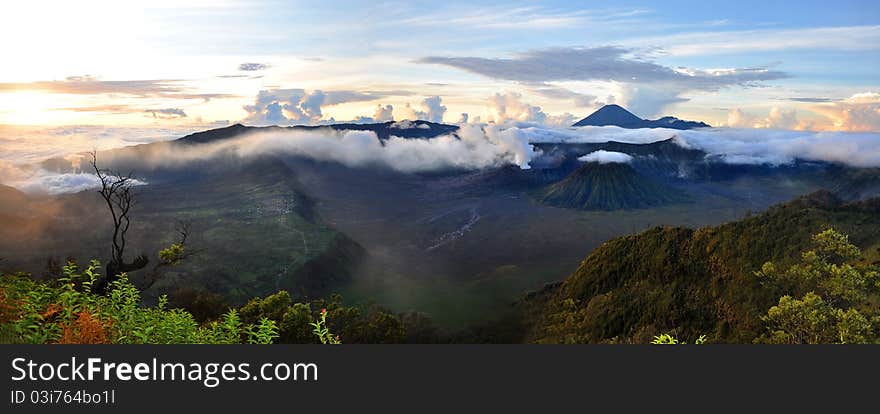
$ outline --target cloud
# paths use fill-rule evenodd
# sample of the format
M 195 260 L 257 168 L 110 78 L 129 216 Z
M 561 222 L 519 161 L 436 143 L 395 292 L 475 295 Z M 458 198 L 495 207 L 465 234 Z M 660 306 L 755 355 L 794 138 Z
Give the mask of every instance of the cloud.
M 269 68 L 269 64 L 259 63 L 255 63 L 247 62 L 245 63 L 241 63 L 238 68 L 239 71 L 261 71 Z
M 508 126 L 513 125 L 542 124 L 560 126 L 569 126 L 575 122 L 574 116 L 568 113 L 562 115 L 554 116 L 548 115 L 538 106 L 531 105 L 522 101 L 522 95 L 514 92 L 510 92 L 502 94 L 497 93 L 489 98 L 488 102 L 489 120 L 491 122 Z
M 664 129 L 626 129 L 615 127 L 552 128 L 543 126 L 522 127 L 497 125 L 464 124 L 457 133 L 429 139 L 411 139 L 395 137 L 382 141 L 371 131 L 336 131 L 331 129 L 258 131 L 236 138 L 212 143 L 188 146 L 160 144 L 138 154 L 136 159 L 116 158 L 113 162 L 139 168 L 187 165 L 196 160 L 255 157 L 268 154 L 279 156 L 296 156 L 340 163 L 350 167 L 383 167 L 407 173 L 449 170 L 453 169 L 470 170 L 516 165 L 524 169 L 530 168 L 531 162 L 542 154 L 534 146 L 539 143 L 601 143 L 612 141 L 643 144 L 670 139 L 679 146 L 706 151 L 709 160 L 734 164 L 762 164 L 779 165 L 791 163 L 796 159 L 832 162 L 858 167 L 880 167 L 880 133 L 818 132 L 722 128 L 683 131 Z M 38 168 L 0 160 L 0 182 L 32 192 L 56 193 L 78 191 L 95 185 L 94 177 L 75 169 L 61 173 L 50 173 Z M 581 160 L 589 162 L 620 162 L 626 159 L 625 154 L 600 152 L 590 154 Z M 68 157 L 72 164 L 77 163 L 77 157 Z M 76 150 L 71 148 L 59 156 Z
M 579 93 L 568 89 L 546 84 L 539 84 L 530 88 L 530 91 L 534 93 L 551 99 L 566 100 L 571 100 L 575 107 L 581 108 L 598 106 L 597 97 L 594 95 Z
M 100 187 L 100 181 L 96 175 L 87 173 L 52 173 L 45 170 L 39 170 L 37 173 L 29 177 L 24 181 L 12 182 L 8 184 L 24 192 L 32 194 L 43 194 L 54 195 L 68 193 L 76 193 L 88 190 L 95 189 Z M 133 185 L 147 185 L 146 181 L 132 180 Z
M 776 129 L 799 130 L 808 129 L 812 125 L 806 122 L 798 120 L 797 111 L 794 109 L 784 109 L 777 107 L 772 107 L 766 117 L 757 116 L 747 113 L 739 108 L 734 108 L 729 111 L 726 126 L 736 128 L 765 128 Z
M 85 112 L 108 114 L 121 114 L 146 113 L 150 116 L 156 119 L 178 119 L 188 117 L 183 109 L 177 108 L 144 109 L 136 106 L 123 104 L 106 104 L 104 105 L 97 105 L 77 107 L 68 107 L 54 109 L 62 111 Z
M 422 129 L 429 129 L 431 128 L 429 124 L 417 124 L 416 122 L 407 119 L 392 123 L 390 126 L 391 129 L 409 129 L 413 128 Z
M 880 93 L 865 92 L 852 95 L 848 98 L 840 100 L 809 100 L 800 102 L 813 103 L 803 108 L 819 115 L 819 119 L 800 119 L 795 109 L 782 109 L 778 107 L 772 107 L 766 117 L 759 116 L 748 113 L 739 108 L 735 108 L 729 111 L 727 125 L 731 127 L 789 129 L 806 130 L 829 130 L 859 132 L 873 132 L 880 131 Z
M 835 102 L 818 104 L 810 107 L 811 110 L 829 119 L 833 129 L 847 131 L 880 131 L 880 93 L 872 92 L 866 92 L 853 95 L 846 99 Z
M 373 118 L 374 122 L 385 122 L 394 120 L 393 113 L 393 105 L 385 105 L 384 107 L 381 105 L 377 105 L 376 111 L 374 113 Z
M 629 43 L 636 45 L 664 45 L 663 54 L 679 56 L 704 55 L 796 49 L 844 51 L 875 50 L 880 48 L 880 26 L 868 26 L 821 27 L 815 28 L 750 30 L 732 31 L 694 32 L 654 37 L 632 39 Z
M 447 109 L 445 106 L 441 105 L 441 98 L 438 96 L 433 96 L 424 99 L 423 104 L 427 108 L 427 120 L 438 123 L 442 122 L 444 115 Z
M 712 69 L 698 69 L 683 67 L 669 67 L 658 64 L 643 56 L 637 56 L 637 50 L 615 46 L 539 49 L 518 54 L 510 58 L 457 57 L 430 56 L 417 59 L 418 63 L 443 65 L 492 78 L 513 81 L 537 86 L 533 87 L 534 92 L 552 98 L 575 99 L 575 105 L 585 107 L 596 103 L 596 98 L 590 95 L 579 96 L 573 92 L 545 85 L 549 82 L 570 81 L 594 81 L 609 82 L 617 86 L 628 106 L 644 116 L 658 115 L 665 106 L 688 100 L 679 95 L 691 91 L 715 91 L 732 86 L 755 87 L 766 81 L 788 78 L 788 73 L 763 67 Z
M 78 107 L 74 107 L 58 108 L 57 110 L 65 111 L 82 112 L 108 113 L 109 114 L 123 114 L 139 112 L 143 112 L 142 109 L 131 107 L 133 106 L 122 104 L 106 104 L 104 105 L 97 105 Z
M 681 67 L 677 68 L 666 67 L 645 59 L 633 56 L 635 50 L 614 46 L 586 48 L 553 48 L 528 51 L 509 58 L 453 57 L 432 56 L 418 59 L 418 63 L 439 64 L 494 78 L 525 82 L 576 81 L 608 81 L 645 84 L 665 83 L 683 90 L 705 90 L 712 91 L 733 85 L 752 86 L 757 82 L 787 78 L 789 74 L 761 67 L 705 70 Z
M 792 97 L 787 99 L 788 100 L 793 102 L 810 103 L 821 103 L 832 102 L 836 100 L 829 98 L 807 97 Z
M 164 108 L 160 109 L 148 109 L 143 112 L 149 113 L 155 118 L 167 119 L 184 118 L 188 116 L 182 109 L 178 108 Z
M 324 106 L 336 105 L 344 103 L 375 100 L 387 96 L 379 92 L 368 93 L 344 90 L 328 91 L 316 90 L 309 92 L 303 89 L 272 89 L 268 90 L 261 90 L 258 94 L 253 105 L 243 106 L 249 115 L 242 121 L 249 124 L 262 125 L 315 124 L 334 122 L 332 118 L 324 119 L 322 110 Z
M 149 97 L 155 97 L 185 99 L 201 99 L 206 101 L 218 98 L 234 97 L 234 95 L 211 93 L 195 93 L 184 84 L 186 80 L 174 79 L 131 80 L 104 81 L 91 76 L 73 76 L 61 81 L 44 81 L 13 83 L 0 83 L 0 92 L 31 91 L 38 91 L 52 93 L 85 95 L 120 94 L 144 98 Z
M 412 26 L 414 31 L 427 27 L 455 28 L 459 30 L 476 31 L 513 31 L 520 33 L 527 31 L 536 31 L 543 32 L 559 30 L 589 28 L 594 29 L 598 28 L 614 30 L 644 22 L 641 16 L 651 11 L 643 9 L 577 9 L 568 4 L 564 7 L 522 6 L 503 4 L 495 6 L 484 6 L 469 4 L 441 8 L 437 11 L 420 7 L 417 14 L 405 9 L 387 20 L 397 28 L 403 25 Z
M 689 99 L 681 97 L 678 89 L 656 85 L 628 84 L 617 84 L 616 87 L 622 105 L 635 114 L 641 117 L 647 118 L 651 118 L 662 115 L 663 109 L 670 105 L 689 101 Z
M 393 136 L 381 142 L 373 131 L 338 131 L 327 128 L 308 130 L 290 130 L 256 131 L 237 138 L 194 146 L 159 145 L 139 154 L 137 159 L 116 159 L 112 162 L 149 167 L 187 165 L 195 160 L 218 159 L 223 157 L 248 158 L 269 154 L 276 156 L 298 156 L 324 161 L 337 162 L 350 167 L 383 167 L 406 173 L 451 170 L 470 170 L 509 165 L 513 164 L 525 169 L 529 168 L 529 163 L 536 153 L 525 137 L 515 129 L 506 129 L 494 126 L 468 124 L 455 133 L 428 139 L 413 139 Z
M 796 159 L 839 163 L 856 167 L 880 167 L 880 133 L 870 133 L 789 131 L 773 129 L 754 129 L 720 128 L 693 130 L 645 129 L 629 129 L 608 126 L 604 127 L 554 128 L 517 128 L 517 132 L 530 143 L 599 143 L 613 141 L 637 144 L 642 144 L 671 139 L 682 147 L 703 150 L 712 159 L 733 164 L 763 164 L 778 165 L 789 164 Z
M 728 111 L 728 114 L 726 126 L 734 128 L 753 128 L 756 124 L 756 117 L 753 115 L 747 113 L 740 108 L 733 108 Z
M 438 123 L 443 122 L 443 117 L 447 109 L 446 107 L 441 104 L 442 100 L 439 96 L 431 96 L 422 100 L 420 104 L 421 109 L 414 108 L 408 103 L 401 109 L 399 118 L 406 120 L 423 120 Z
M 378 104 L 372 116 L 360 116 L 353 120 L 354 123 L 378 123 L 385 122 L 394 121 L 393 112 L 393 106 L 389 104 L 384 106 L 380 104 Z
M 601 150 L 598 150 L 585 155 L 578 158 L 579 161 L 586 162 L 598 162 L 599 164 L 620 163 L 630 163 L 633 159 L 633 157 L 625 153 Z
M 18 164 L 36 163 L 51 158 L 95 150 L 103 150 L 172 139 L 197 131 L 200 127 L 192 124 L 182 125 L 169 125 L 161 127 L 116 127 L 94 126 L 73 126 L 45 128 L 39 127 L 0 125 L 0 163 L 4 162 Z M 0 181 L 4 177 L 0 173 Z
M 609 127 L 559 128 L 464 124 L 456 135 L 446 135 L 430 139 L 409 139 L 393 137 L 382 143 L 373 133 L 360 131 L 336 132 L 326 130 L 309 132 L 293 131 L 278 133 L 255 134 L 211 149 L 207 152 L 218 154 L 230 151 L 238 156 L 248 156 L 266 153 L 297 155 L 341 163 L 351 166 L 381 165 L 403 172 L 435 171 L 453 168 L 464 169 L 479 169 L 513 164 L 528 169 L 532 160 L 540 154 L 532 145 L 543 142 L 617 142 L 649 143 L 672 138 L 679 145 L 704 151 L 710 159 L 733 164 L 788 164 L 797 159 L 840 163 L 857 167 L 880 167 L 880 133 L 862 133 L 786 131 L 769 129 L 743 129 L 721 128 L 698 130 L 641 129 L 637 130 Z M 603 156 L 605 160 L 615 156 Z
M 15 164 L 4 160 L 0 160 L 0 182 L 31 194 L 43 194 L 54 195 L 68 193 L 75 193 L 100 187 L 100 180 L 94 174 L 81 172 L 67 172 L 63 173 L 51 172 L 44 169 L 30 165 Z M 133 180 L 134 185 L 143 185 L 147 183 L 138 179 Z M 77 163 L 79 159 L 75 157 L 69 159 L 73 163 Z
M 586 22 L 588 17 L 587 13 L 583 11 L 561 10 L 554 11 L 536 7 L 505 7 L 477 8 L 469 7 L 465 9 L 455 10 L 446 13 L 420 14 L 418 16 L 401 19 L 394 21 L 397 25 L 453 27 L 478 30 L 513 29 L 520 31 L 525 30 L 544 30 L 558 28 L 576 27 Z
M 150 152 L 140 154 L 136 160 L 129 160 L 128 165 L 171 166 L 186 164 L 193 161 L 226 157 L 250 158 L 266 154 L 309 157 L 317 160 L 337 162 L 352 167 L 381 166 L 406 173 L 458 169 L 477 169 L 514 164 L 529 169 L 529 162 L 536 154 L 535 150 L 515 128 L 506 130 L 492 126 L 466 125 L 456 136 L 448 135 L 430 139 L 408 139 L 393 137 L 382 143 L 372 131 L 352 131 L 344 132 L 329 130 L 270 132 L 259 132 L 231 140 L 194 147 L 160 146 L 151 148 Z M 96 188 L 99 182 L 93 174 L 78 171 L 57 173 L 33 166 L 21 166 L 0 160 L 0 182 L 29 193 L 50 194 L 73 193 Z M 74 165 L 80 160 L 76 157 L 67 157 Z

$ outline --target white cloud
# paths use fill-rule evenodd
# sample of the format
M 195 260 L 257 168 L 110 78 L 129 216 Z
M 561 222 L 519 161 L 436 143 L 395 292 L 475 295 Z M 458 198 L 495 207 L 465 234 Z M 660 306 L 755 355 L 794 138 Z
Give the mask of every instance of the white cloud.
M 586 162 L 598 162 L 599 164 L 618 163 L 630 163 L 633 159 L 633 157 L 625 153 L 601 150 L 598 150 L 585 155 L 578 158 L 579 161 Z
M 746 112 L 740 108 L 731 109 L 728 114 L 727 126 L 741 128 L 765 128 L 807 130 L 829 130 L 859 132 L 872 132 L 880 131 L 880 93 L 866 92 L 856 94 L 839 101 L 799 98 L 800 105 L 807 110 L 819 115 L 819 119 L 801 119 L 795 109 L 785 109 L 773 106 L 766 117 L 756 115 Z
M 569 113 L 565 113 L 561 115 L 549 115 L 544 112 L 541 107 L 528 104 L 522 100 L 522 95 L 514 92 L 509 92 L 503 94 L 497 93 L 489 98 L 488 103 L 488 121 L 504 126 L 534 124 L 556 126 L 569 126 L 575 122 L 574 116 Z
M 654 37 L 633 39 L 624 43 L 639 47 L 646 45 L 659 45 L 666 54 L 680 56 L 703 55 L 794 49 L 822 49 L 838 51 L 843 50 L 875 50 L 880 48 L 880 26 L 850 26 L 846 27 L 829 27 L 794 29 L 778 29 L 731 31 L 696 32 Z
M 423 13 L 416 17 L 411 17 L 394 21 L 398 25 L 455 27 L 460 28 L 481 30 L 504 29 L 513 29 L 518 31 L 534 29 L 541 30 L 572 27 L 586 23 L 589 15 L 583 11 L 561 10 L 557 12 L 536 7 L 505 7 L 477 8 L 469 7 L 464 9 L 454 10 L 444 13 Z
M 392 129 L 409 129 L 413 128 L 422 129 L 430 129 L 430 125 L 426 124 L 419 124 L 414 121 L 408 120 L 410 119 L 406 119 L 401 121 L 395 122 L 389 126 Z
M 254 125 L 281 125 L 304 124 L 317 124 L 335 122 L 333 118 L 325 119 L 322 108 L 328 106 L 351 102 L 371 101 L 387 96 L 383 93 L 375 92 L 368 93 L 346 90 L 337 90 L 331 91 L 315 90 L 308 92 L 303 89 L 271 89 L 260 91 L 255 99 L 254 104 L 242 107 L 249 113 L 243 122 Z
M 553 48 L 527 51 L 508 58 L 457 57 L 431 56 L 418 59 L 419 63 L 444 65 L 493 78 L 524 82 L 538 83 L 554 81 L 610 81 L 654 85 L 662 84 L 682 90 L 700 90 L 713 91 L 733 85 L 750 86 L 757 82 L 789 78 L 787 73 L 762 67 L 715 69 L 674 68 L 665 66 L 635 55 L 636 50 L 614 46 L 599 46 L 601 47 Z
M 441 104 L 442 100 L 439 96 L 433 96 L 423 99 L 420 103 L 421 110 L 413 107 L 408 103 L 401 109 L 398 118 L 404 120 L 423 120 L 438 123 L 443 122 L 443 117 L 447 109 L 446 107 Z
M 82 172 L 62 173 L 52 172 L 42 168 L 31 165 L 19 165 L 0 160 L 0 183 L 14 187 L 24 192 L 32 194 L 43 194 L 54 195 L 68 193 L 75 193 L 100 187 L 100 181 L 96 175 Z M 145 185 L 145 182 L 136 179 L 132 181 L 134 185 Z M 77 162 L 72 157 L 72 162 Z
M 644 144 L 669 139 L 684 147 L 702 150 L 711 157 L 733 164 L 764 164 L 779 165 L 791 163 L 796 159 L 832 162 L 858 167 L 880 167 L 880 133 L 821 132 L 795 131 L 771 129 L 752 129 L 720 128 L 678 131 L 666 129 L 625 129 L 611 126 L 601 127 L 583 127 L 563 129 L 537 128 L 538 127 L 520 129 L 519 133 L 530 143 L 598 143 L 613 141 L 637 144 Z
M 350 167 L 381 166 L 404 172 L 434 171 L 448 169 L 480 169 L 514 164 L 525 169 L 530 167 L 530 162 L 541 153 L 532 145 L 538 143 L 602 143 L 610 141 L 639 144 L 671 139 L 680 146 L 705 151 L 711 159 L 736 164 L 787 164 L 796 159 L 833 162 L 859 167 L 880 167 L 880 133 L 823 132 L 790 131 L 774 129 L 751 129 L 721 128 L 679 131 L 666 129 L 625 129 L 611 126 L 603 127 L 554 128 L 543 126 L 522 127 L 499 124 L 471 124 L 462 124 L 458 133 L 427 139 L 411 139 L 392 137 L 382 143 L 372 131 L 336 131 L 328 129 L 254 132 L 241 137 L 208 144 L 189 146 L 159 145 L 131 160 L 114 159 L 134 165 L 173 166 L 188 164 L 194 160 L 226 157 L 247 158 L 264 154 L 298 156 L 341 163 Z M 0 182 L 32 192 L 53 193 L 78 191 L 94 187 L 97 183 L 93 175 L 76 170 L 58 174 L 0 159 Z M 600 152 L 584 157 L 585 161 L 622 160 L 624 155 Z M 75 146 L 66 153 L 56 149 L 53 156 L 63 156 L 74 151 Z M 852 101 L 874 99 L 869 96 L 861 96 Z M 67 157 L 74 164 L 77 157 Z
M 599 106 L 596 95 L 580 93 L 565 88 L 547 84 L 540 84 L 530 87 L 530 91 L 534 93 L 551 99 L 566 100 L 571 100 L 575 108 L 583 108 Z
M 141 163 L 147 166 L 175 166 L 187 164 L 195 160 L 227 157 L 248 158 L 266 154 L 308 157 L 313 159 L 336 162 L 352 167 L 381 166 L 404 172 L 414 172 L 456 169 L 480 169 L 514 164 L 526 169 L 535 153 L 527 138 L 515 129 L 505 129 L 500 127 L 466 124 L 456 133 L 429 139 L 412 139 L 393 136 L 381 142 L 373 131 L 338 131 L 330 129 L 267 131 L 256 131 L 237 138 L 195 146 L 159 146 L 151 148 L 148 154 L 141 153 L 135 160 L 115 159 L 114 163 Z
M 377 105 L 376 111 L 374 113 L 373 118 L 374 122 L 385 122 L 394 120 L 393 113 L 393 105 L 385 105 L 384 107 L 381 105 Z
M 688 101 L 680 95 L 690 92 L 713 92 L 736 86 L 746 88 L 758 86 L 763 82 L 788 78 L 788 73 L 766 67 L 721 68 L 703 69 L 664 66 L 638 54 L 640 50 L 615 46 L 594 47 L 560 47 L 532 50 L 516 54 L 508 58 L 430 56 L 417 59 L 418 63 L 443 65 L 491 78 L 512 81 L 530 85 L 533 92 L 549 97 L 575 99 L 576 106 L 588 106 L 597 102 L 595 96 L 567 91 L 561 88 L 550 86 L 549 82 L 601 82 L 615 84 L 619 94 L 630 108 L 644 116 L 658 115 L 667 105 Z
M 795 109 L 785 109 L 773 106 L 769 111 L 768 115 L 764 117 L 753 115 L 744 111 L 740 108 L 734 108 L 729 111 L 726 126 L 736 128 L 762 128 L 794 130 L 808 129 L 809 124 L 799 120 Z
M 16 163 L 28 163 L 41 161 L 53 157 L 61 157 L 70 153 L 100 150 L 172 139 L 205 128 L 197 125 L 185 125 L 178 127 L 117 127 L 95 126 L 70 126 L 45 128 L 37 127 L 0 125 L 0 160 Z
M 880 131 L 880 93 L 872 92 L 866 92 L 853 95 L 843 101 L 815 104 L 811 109 L 829 119 L 832 125 L 831 129 L 850 131 Z
M 650 85 L 619 83 L 614 83 L 616 92 L 619 97 L 620 104 L 638 116 L 645 118 L 651 118 L 663 115 L 663 110 L 671 105 L 688 101 L 689 99 L 680 96 L 681 91 L 675 88 L 665 87 L 661 85 Z

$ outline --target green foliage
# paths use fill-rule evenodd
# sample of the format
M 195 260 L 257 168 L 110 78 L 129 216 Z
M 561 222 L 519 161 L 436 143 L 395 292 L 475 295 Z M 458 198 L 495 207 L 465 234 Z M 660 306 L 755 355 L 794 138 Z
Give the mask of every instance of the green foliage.
M 288 292 L 281 291 L 265 297 L 252 299 L 240 309 L 242 320 L 253 324 L 265 317 L 277 324 L 279 336 L 278 343 L 330 343 L 333 338 L 340 337 L 345 339 L 346 343 L 404 343 L 408 338 L 403 318 L 377 306 L 368 305 L 348 306 L 343 305 L 341 296 L 337 295 L 307 303 L 294 302 Z M 418 330 L 432 332 L 430 321 L 422 319 L 418 325 Z M 436 338 L 414 337 L 413 342 L 432 342 Z M 326 334 L 317 334 L 319 330 L 323 332 L 326 328 Z M 316 329 L 315 324 L 321 325 Z
M 850 342 L 864 335 L 865 319 L 870 323 L 872 332 L 880 331 L 874 311 L 880 303 L 876 262 L 859 258 L 859 247 L 880 246 L 880 202 L 843 203 L 826 192 L 819 192 L 737 222 L 694 230 L 679 228 L 657 227 L 637 235 L 614 238 L 594 250 L 568 279 L 550 291 L 524 298 L 517 306 L 526 327 L 526 341 L 544 343 L 648 343 L 656 336 L 674 329 L 681 337 L 694 338 L 704 333 L 719 343 L 750 343 L 767 332 L 766 313 L 786 295 L 800 300 L 809 292 L 814 292 L 833 308 L 843 310 L 845 316 L 834 316 L 834 322 L 843 321 L 843 336 Z M 836 329 L 825 338 L 842 336 Z
M 176 265 L 180 263 L 184 257 L 185 252 L 185 248 L 183 244 L 175 243 L 170 245 L 170 246 L 159 251 L 159 256 L 161 263 L 169 265 Z
M 859 263 L 862 254 L 859 248 L 849 242 L 848 236 L 830 228 L 813 236 L 813 248 L 802 254 L 801 262 L 782 270 L 771 262 L 766 263 L 755 275 L 766 285 L 779 287 L 787 293 L 762 318 L 768 331 L 758 338 L 756 342 L 792 344 L 844 343 L 874 343 L 878 341 L 872 321 L 877 319 L 878 313 L 875 306 L 870 306 L 869 300 L 878 297 L 878 270 L 874 267 Z
M 755 275 L 766 285 L 776 286 L 794 295 L 802 296 L 808 292 L 815 292 L 837 305 L 850 305 L 864 302 L 871 291 L 875 290 L 878 279 L 877 269 L 856 262 L 862 255 L 859 248 L 849 243 L 847 236 L 831 228 L 813 236 L 814 248 L 804 252 L 801 257 L 801 262 L 782 270 L 772 262 L 765 263 Z
M 665 333 L 660 335 L 656 336 L 652 339 L 651 344 L 658 345 L 669 345 L 684 344 L 678 341 L 678 339 L 673 336 Z
M 256 327 L 251 326 L 246 329 L 246 332 L 248 336 L 248 342 L 252 344 L 271 344 L 279 335 L 279 330 L 276 324 L 273 320 L 263 317 Z
M 650 343 L 656 345 L 676 345 L 681 344 L 683 345 L 688 343 L 683 341 L 679 341 L 676 337 L 668 333 L 664 333 L 656 336 L 652 339 Z M 707 339 L 706 335 L 700 335 L 694 342 L 695 345 L 701 345 L 707 343 Z
M 341 344 L 341 338 L 337 335 L 333 335 L 329 330 L 326 323 L 327 311 L 326 309 L 322 309 L 318 320 L 310 324 L 313 328 L 313 334 L 320 339 L 321 344 L 329 344 L 333 345 L 337 344 Z
M 255 323 L 262 320 L 269 320 L 275 323 L 279 333 L 279 342 L 286 343 L 313 343 L 317 340 L 313 335 L 309 325 L 313 320 L 313 315 L 310 304 L 304 303 L 293 303 L 288 291 L 280 291 L 263 298 L 253 298 L 239 310 L 244 321 Z
M 91 284 L 98 278 L 100 263 L 93 261 L 80 273 L 75 262 L 63 267 L 63 276 L 55 287 L 31 280 L 23 275 L 3 275 L 0 279 L 0 287 L 7 302 L 14 303 L 14 315 L 7 320 L 0 320 L 0 337 L 6 343 L 121 343 L 125 344 L 220 343 L 270 343 L 279 336 L 275 321 L 264 319 L 255 324 L 243 323 L 236 310 L 230 310 L 218 320 L 200 326 L 191 314 L 181 309 L 167 309 L 168 297 L 160 297 L 157 306 L 152 308 L 142 306 L 139 290 L 122 274 L 112 282 L 107 295 L 98 295 L 91 292 Z
M 809 292 L 801 299 L 796 299 L 786 295 L 780 298 L 778 305 L 771 307 L 767 314 L 763 319 L 767 324 L 768 332 L 756 340 L 756 342 L 783 344 L 857 343 L 867 343 L 876 341 L 871 322 L 857 310 L 850 308 L 845 310 L 831 306 L 815 293 Z

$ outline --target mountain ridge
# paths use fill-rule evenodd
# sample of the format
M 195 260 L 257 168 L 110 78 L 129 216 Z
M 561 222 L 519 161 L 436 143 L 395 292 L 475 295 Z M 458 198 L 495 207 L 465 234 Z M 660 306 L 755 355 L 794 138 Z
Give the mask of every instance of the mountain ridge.
M 197 144 L 217 141 L 232 138 L 248 132 L 269 131 L 285 131 L 296 130 L 307 131 L 325 129 L 330 129 L 338 131 L 372 131 L 381 139 L 385 140 L 393 136 L 408 138 L 432 138 L 437 136 L 454 132 L 458 130 L 459 126 L 419 120 L 414 121 L 390 121 L 378 123 L 337 123 L 326 125 L 260 126 L 248 126 L 238 123 L 225 127 L 196 132 L 174 140 L 176 142 L 188 144 Z

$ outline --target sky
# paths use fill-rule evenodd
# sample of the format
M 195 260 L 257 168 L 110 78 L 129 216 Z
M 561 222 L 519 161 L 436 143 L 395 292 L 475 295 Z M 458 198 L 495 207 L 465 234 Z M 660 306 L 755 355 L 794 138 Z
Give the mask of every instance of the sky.
M 57 130 L 65 126 L 116 128 L 120 131 L 184 131 L 231 124 L 315 124 L 346 121 L 362 122 L 415 119 L 452 123 L 464 122 L 569 125 L 605 104 L 617 103 L 646 118 L 670 115 L 721 126 L 794 130 L 880 131 L 880 3 L 873 1 L 697 1 L 561 1 L 533 2 L 471 1 L 341 2 L 222 0 L 81 1 L 4 2 L 0 16 L 0 35 L 4 57 L 0 77 L 0 134 L 27 126 Z

